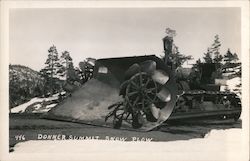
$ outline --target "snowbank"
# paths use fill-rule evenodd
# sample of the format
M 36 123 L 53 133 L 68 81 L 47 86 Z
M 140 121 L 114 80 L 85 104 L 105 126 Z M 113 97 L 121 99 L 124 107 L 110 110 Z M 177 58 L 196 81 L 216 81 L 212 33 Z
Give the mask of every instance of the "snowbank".
M 124 158 L 119 156 L 119 160 L 132 160 L 141 160 L 141 157 L 137 158 L 135 155 L 143 156 L 143 160 L 178 160 L 207 160 L 211 161 L 222 160 L 232 161 L 239 160 L 244 161 L 242 153 L 248 150 L 243 148 L 242 133 L 242 129 L 230 129 L 228 130 L 213 130 L 202 139 L 193 139 L 185 141 L 157 142 L 126 142 L 118 141 L 96 140 L 75 140 L 45 141 L 30 141 L 19 143 L 14 147 L 14 154 L 21 153 L 52 153 L 50 154 L 62 153 L 65 155 L 70 154 L 74 156 L 82 154 L 83 155 L 94 153 L 97 157 L 104 153 L 106 157 L 108 155 L 113 157 L 114 159 L 116 155 L 123 155 L 128 156 Z
M 43 100 L 43 98 L 38 98 L 36 97 L 27 102 L 11 109 L 11 112 L 14 113 L 21 113 L 25 111 L 27 107 L 37 102 L 42 102 Z
M 233 78 L 228 80 L 226 80 L 225 85 L 222 85 L 220 89 L 221 91 L 225 91 L 230 90 L 231 92 L 235 92 L 241 99 L 241 95 L 240 93 L 241 89 L 242 88 L 237 86 L 241 83 L 241 78 L 237 77 Z
M 237 84 L 238 86 L 241 82 L 241 79 L 238 77 L 234 77 L 236 78 L 233 78 L 227 81 L 228 88 L 231 90 L 236 89 L 237 89 Z
M 241 79 L 238 77 L 236 77 L 229 80 L 226 80 L 226 84 L 228 89 L 232 91 L 235 89 L 236 89 L 240 88 L 236 86 L 239 85 L 241 83 Z M 223 87 L 222 90 L 226 90 L 223 88 L 227 88 L 225 86 L 221 86 Z
M 33 98 L 29 101 L 25 103 L 15 107 L 11 109 L 11 113 L 21 113 L 26 112 L 24 111 L 28 108 L 30 108 L 30 106 L 34 105 L 33 107 L 33 109 L 34 107 L 33 112 L 46 112 L 48 111 L 56 105 L 55 103 L 44 106 L 42 104 L 46 102 L 53 101 L 57 100 L 59 98 L 57 93 L 51 97 L 45 98 L 39 98 L 37 97 Z

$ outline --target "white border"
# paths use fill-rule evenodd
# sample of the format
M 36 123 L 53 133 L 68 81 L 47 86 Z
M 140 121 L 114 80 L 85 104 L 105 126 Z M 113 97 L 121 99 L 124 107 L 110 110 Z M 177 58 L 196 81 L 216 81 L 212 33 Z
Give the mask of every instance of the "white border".
M 1 94 L 0 101 L 1 105 L 0 110 L 0 121 L 1 127 L 0 140 L 0 147 L 1 151 L 0 160 L 32 160 L 36 159 L 43 160 L 64 160 L 97 160 L 97 158 L 103 160 L 141 160 L 143 157 L 143 160 L 164 160 L 168 158 L 168 154 L 137 154 L 139 153 L 128 154 L 124 152 L 113 154 L 112 152 L 108 153 L 96 152 L 93 156 L 93 154 L 51 154 L 12 154 L 8 152 L 9 131 L 8 110 L 8 85 L 9 45 L 9 10 L 12 8 L 157 8 L 155 7 L 162 8 L 166 7 L 170 8 L 177 7 L 241 7 L 241 40 L 242 62 L 243 66 L 242 71 L 242 103 L 243 107 L 242 112 L 243 123 L 242 125 L 244 144 L 245 151 L 238 155 L 240 155 L 249 160 L 249 94 L 249 1 L 1 1 L 1 39 L 0 72 L 1 76 L 0 83 L 0 90 Z M 185 159 L 190 159 L 192 158 L 182 158 Z

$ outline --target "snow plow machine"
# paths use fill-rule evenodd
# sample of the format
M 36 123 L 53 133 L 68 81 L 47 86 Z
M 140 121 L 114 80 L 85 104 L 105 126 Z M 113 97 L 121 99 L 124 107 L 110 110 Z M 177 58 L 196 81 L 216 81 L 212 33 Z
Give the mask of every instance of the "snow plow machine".
M 163 38 L 166 61 L 163 60 L 154 55 L 100 59 L 96 60 L 92 78 L 79 89 L 74 92 L 49 112 L 46 117 L 52 119 L 71 121 L 99 126 L 103 126 L 124 129 L 139 131 L 148 131 L 153 129 L 167 121 L 208 117 L 212 117 L 218 119 L 233 119 L 238 120 L 241 113 L 241 103 L 240 99 L 235 93 L 229 92 L 220 92 L 220 86 L 210 81 L 211 76 L 216 69 L 216 64 L 202 64 L 198 67 L 200 75 L 192 77 L 185 75 L 182 71 L 178 71 L 169 64 L 168 53 L 171 52 L 172 40 L 171 36 Z

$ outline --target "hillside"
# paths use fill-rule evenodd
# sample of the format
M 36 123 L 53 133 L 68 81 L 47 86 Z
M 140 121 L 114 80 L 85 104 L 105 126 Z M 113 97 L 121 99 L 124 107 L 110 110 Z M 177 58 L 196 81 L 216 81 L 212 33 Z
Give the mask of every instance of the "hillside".
M 44 80 L 39 73 L 40 72 L 35 71 L 28 67 L 20 65 L 9 65 L 9 89 L 10 95 L 9 99 L 10 107 L 14 107 L 28 101 L 32 98 L 37 96 L 41 96 L 43 94 L 44 84 Z

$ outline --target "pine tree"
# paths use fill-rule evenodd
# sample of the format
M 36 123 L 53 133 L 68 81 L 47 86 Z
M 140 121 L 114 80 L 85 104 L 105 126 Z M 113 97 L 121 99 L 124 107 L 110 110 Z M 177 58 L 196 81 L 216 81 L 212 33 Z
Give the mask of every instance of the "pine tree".
M 211 48 L 208 48 L 206 53 L 204 53 L 204 57 L 203 58 L 205 63 L 212 63 L 213 61 L 212 57 L 212 53 L 210 49 Z
M 241 78 L 240 79 L 240 83 L 236 85 L 235 89 L 232 90 L 237 94 L 241 95 L 241 79 L 242 75 L 240 74 L 242 74 L 241 63 L 238 62 L 239 59 L 237 54 L 235 52 L 234 54 L 229 50 L 231 49 L 228 49 L 226 54 L 225 54 L 223 58 L 225 63 L 223 66 L 223 71 L 224 75 L 228 77 L 229 79 L 237 77 Z
M 46 67 L 42 69 L 42 73 L 46 75 L 51 78 L 55 78 L 57 75 L 58 69 L 60 66 L 58 55 L 58 53 L 56 48 L 54 45 L 47 51 L 49 52 L 48 57 L 45 63 Z
M 218 64 L 219 68 L 221 66 L 223 58 L 222 54 L 221 56 L 219 49 L 220 51 L 221 42 L 220 44 L 219 36 L 217 35 L 215 35 L 215 39 L 212 45 L 210 45 L 212 46 L 208 48 L 206 53 L 204 53 L 204 57 L 203 58 L 205 63 L 214 63 Z
M 220 65 L 223 59 L 223 56 L 222 55 L 218 55 L 214 58 L 213 62 L 216 63 L 220 63 Z
M 68 72 L 69 68 L 72 68 L 73 66 L 72 59 L 68 51 L 64 51 L 63 53 L 62 51 L 62 54 L 60 58 L 60 67 L 58 71 L 59 75 L 59 79 L 62 80 L 66 81 L 67 80 L 69 76 Z
M 194 65 L 193 63 L 192 69 L 197 70 L 199 70 L 199 67 L 201 63 L 202 63 L 200 57 L 195 63 Z
M 213 42 L 211 49 L 210 47 L 211 51 L 213 57 L 214 55 L 213 62 L 216 63 L 221 63 L 223 59 L 223 57 L 220 53 L 219 51 L 220 49 L 221 44 L 219 38 L 218 34 L 217 36 L 216 34 L 215 37 L 214 44 Z
M 229 71 L 236 71 L 236 73 L 239 69 L 237 71 L 237 67 L 238 69 L 241 65 L 241 63 L 238 63 L 239 58 L 238 57 L 236 53 L 232 54 L 232 53 L 229 48 L 226 54 L 225 54 L 223 58 L 225 63 L 223 66 L 224 73 L 227 73 Z
M 175 65 L 176 68 L 181 67 L 179 66 L 183 65 L 183 63 L 189 60 L 193 59 L 193 57 L 189 55 L 190 56 L 186 56 L 182 54 L 179 52 L 179 48 L 178 47 L 174 45 L 174 49 L 172 54 L 170 54 L 171 59 Z
M 237 54 L 235 52 L 233 55 L 234 59 L 233 57 L 233 62 L 236 63 L 239 59 Z
M 49 90 L 51 95 L 52 94 L 53 94 L 57 87 L 55 79 L 58 77 L 58 71 L 60 67 L 59 59 L 58 57 L 58 53 L 56 48 L 54 45 L 50 47 L 48 51 L 48 57 L 45 63 L 45 66 L 40 72 L 45 79 L 46 81 L 45 85 L 46 83 L 45 91 L 43 92 L 47 93 Z
M 77 76 L 77 72 L 75 68 L 74 67 L 73 62 L 71 62 L 68 64 L 67 73 L 67 82 L 73 82 L 77 81 L 77 83 L 80 79 L 78 75 Z
M 230 63 L 234 60 L 234 56 L 230 50 L 231 49 L 228 49 L 226 54 L 224 56 L 224 62 L 226 63 Z
M 237 55 L 236 53 L 232 54 L 230 50 L 228 50 L 224 57 L 224 60 L 225 64 L 223 66 L 223 71 L 224 75 L 231 79 L 232 78 L 238 77 L 241 78 L 241 63 L 237 61 L 239 60 Z M 241 86 L 241 84 L 238 85 Z

